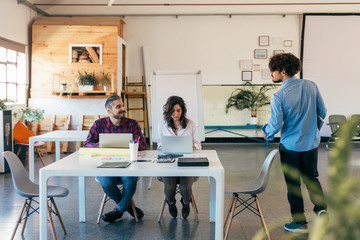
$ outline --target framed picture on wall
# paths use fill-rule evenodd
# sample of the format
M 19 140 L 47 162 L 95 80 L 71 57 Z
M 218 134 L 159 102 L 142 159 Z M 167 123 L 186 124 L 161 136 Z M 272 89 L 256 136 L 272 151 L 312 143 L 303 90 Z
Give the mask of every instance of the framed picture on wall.
M 263 69 L 262 72 L 262 78 L 265 79 L 270 79 L 271 78 L 271 74 L 269 69 Z
M 279 37 L 273 37 L 272 40 L 272 44 L 277 45 L 281 45 L 282 41 L 283 40 Z
M 260 71 L 261 69 L 261 65 L 259 64 L 253 64 L 253 71 Z
M 252 81 L 252 71 L 242 71 L 242 81 Z
M 291 47 L 292 45 L 292 40 L 284 40 L 284 44 L 283 42 L 284 47 Z
M 240 60 L 239 63 L 239 68 L 242 70 L 252 70 L 252 60 Z
M 69 64 L 76 63 L 95 63 L 102 64 L 102 44 L 69 44 Z
M 254 58 L 257 59 L 266 59 L 267 57 L 267 50 L 265 49 L 255 49 L 254 52 Z
M 284 50 L 274 50 L 273 53 L 274 55 L 279 54 L 285 53 L 284 52 Z
M 269 36 L 259 36 L 258 41 L 259 41 L 258 44 L 260 46 L 269 46 Z

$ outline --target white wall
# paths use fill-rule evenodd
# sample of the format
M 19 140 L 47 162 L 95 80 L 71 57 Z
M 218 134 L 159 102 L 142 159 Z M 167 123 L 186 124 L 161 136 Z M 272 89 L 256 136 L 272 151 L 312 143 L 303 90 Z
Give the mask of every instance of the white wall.
M 0 0 L 0 37 L 1 37 L 17 42 L 28 45 L 28 41 L 29 29 L 32 19 L 36 16 L 36 12 L 21 4 L 17 4 L 17 0 Z
M 280 15 L 261 16 L 235 16 L 231 18 L 223 16 L 164 17 L 127 17 L 125 37 L 127 44 L 127 75 L 130 81 L 139 81 L 143 75 L 141 53 L 141 47 L 144 46 L 146 50 L 146 75 L 149 81 L 151 72 L 156 70 L 189 71 L 201 70 L 203 85 L 209 85 L 203 87 L 204 125 L 246 125 L 250 115 L 248 111 L 230 110 L 229 114 L 225 114 L 226 100 L 237 85 L 242 84 L 239 66 L 239 60 L 251 60 L 256 64 L 260 64 L 262 69 L 267 69 L 268 59 L 253 59 L 254 49 L 267 49 L 269 57 L 273 54 L 273 50 L 283 50 L 299 55 L 300 33 L 300 18 L 297 14 L 284 17 Z M 284 40 L 292 40 L 292 47 L 286 47 L 272 44 L 272 37 L 278 37 Z M 260 111 L 259 124 L 266 123 L 270 115 L 270 107 L 266 106 Z M 258 37 L 263 35 L 270 35 L 270 47 L 258 47 Z M 253 83 L 272 83 L 270 79 L 263 79 L 260 72 L 253 72 Z M 238 131 L 247 135 L 261 137 L 261 131 L 244 130 Z M 206 137 L 235 137 L 227 133 L 214 133 Z M 220 86 L 222 85 L 234 85 L 232 86 Z

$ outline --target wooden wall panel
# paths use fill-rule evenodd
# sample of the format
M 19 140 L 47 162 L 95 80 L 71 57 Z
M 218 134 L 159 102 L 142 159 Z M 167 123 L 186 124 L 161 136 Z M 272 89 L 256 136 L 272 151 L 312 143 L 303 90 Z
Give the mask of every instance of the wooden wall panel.
M 61 81 L 65 81 L 73 85 L 73 89 L 75 92 L 78 88 L 75 80 L 78 70 L 94 71 L 95 75 L 99 75 L 102 70 L 116 74 L 117 72 L 117 64 L 118 50 L 117 41 L 120 23 L 120 18 L 111 18 L 111 22 L 117 21 L 119 24 L 108 24 L 111 26 L 99 26 L 99 23 L 93 26 L 88 24 L 95 22 L 92 20 L 83 25 L 56 25 L 55 23 L 64 22 L 69 23 L 67 19 L 61 18 L 46 18 L 42 17 L 33 24 L 32 29 L 32 61 L 31 84 L 31 98 L 41 98 L 56 97 L 52 92 L 55 75 L 61 75 Z M 69 64 L 69 44 L 102 44 L 102 64 L 96 63 L 75 63 Z M 96 86 L 93 90 L 102 90 L 102 87 Z M 50 19 L 51 23 L 46 24 L 44 19 Z M 76 18 L 76 23 L 80 24 L 80 20 Z

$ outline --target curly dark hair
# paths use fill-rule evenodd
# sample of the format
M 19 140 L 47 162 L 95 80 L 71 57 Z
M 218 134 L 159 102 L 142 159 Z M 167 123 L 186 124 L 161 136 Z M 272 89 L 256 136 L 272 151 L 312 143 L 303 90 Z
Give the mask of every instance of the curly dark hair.
M 268 65 L 271 72 L 277 71 L 281 72 L 284 70 L 287 75 L 291 77 L 293 76 L 300 71 L 302 66 L 301 63 L 300 59 L 298 58 L 294 55 L 290 53 L 284 53 L 282 54 L 278 54 L 274 55 L 271 57 Z
M 176 104 L 177 104 L 181 107 L 182 111 L 182 114 L 180 118 L 180 123 L 182 127 L 182 128 L 186 128 L 188 121 L 186 117 L 186 115 L 187 109 L 184 101 L 181 97 L 177 96 L 170 96 L 167 100 L 166 104 L 163 107 L 163 115 L 164 119 L 167 123 L 169 127 L 171 127 L 175 132 L 175 128 L 173 120 L 171 117 L 172 113 L 174 112 L 173 109 Z

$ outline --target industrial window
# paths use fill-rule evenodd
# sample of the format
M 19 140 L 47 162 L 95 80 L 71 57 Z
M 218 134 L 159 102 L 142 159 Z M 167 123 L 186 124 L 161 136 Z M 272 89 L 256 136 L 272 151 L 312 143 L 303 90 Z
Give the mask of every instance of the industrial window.
M 26 77 L 26 61 L 25 46 L 0 38 L 0 99 L 8 99 L 13 101 L 17 103 L 26 103 L 26 88 L 27 84 Z

